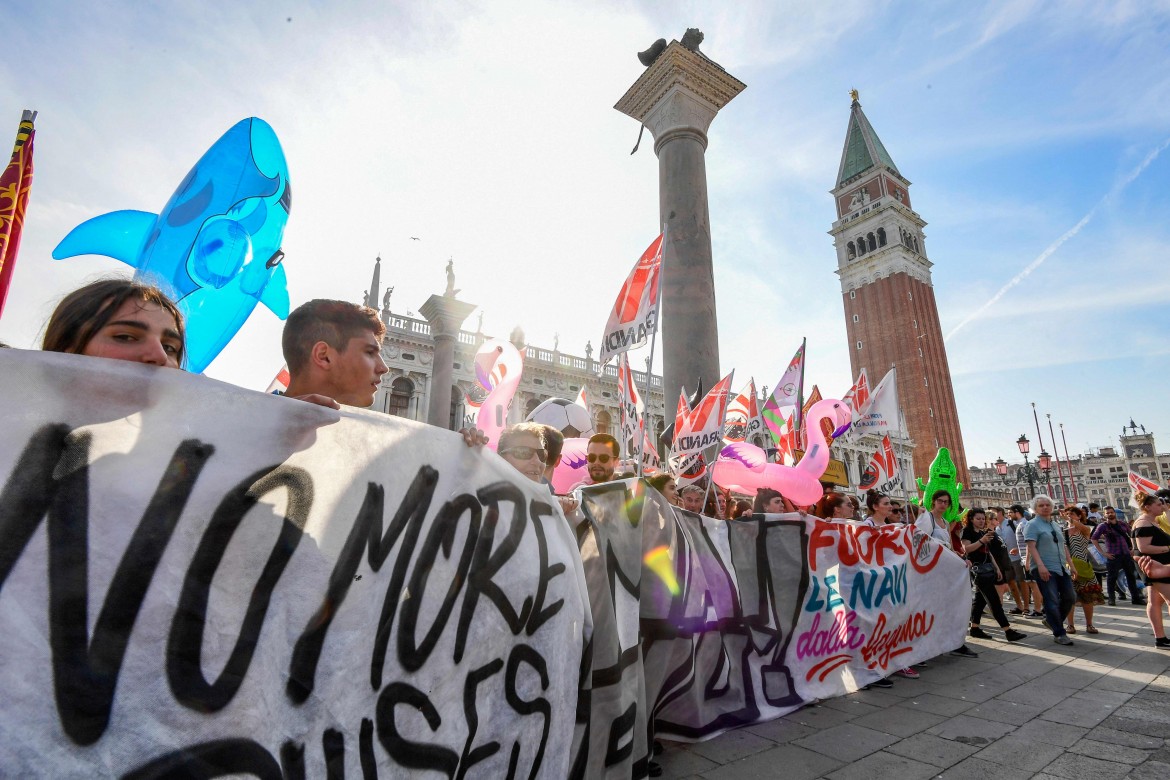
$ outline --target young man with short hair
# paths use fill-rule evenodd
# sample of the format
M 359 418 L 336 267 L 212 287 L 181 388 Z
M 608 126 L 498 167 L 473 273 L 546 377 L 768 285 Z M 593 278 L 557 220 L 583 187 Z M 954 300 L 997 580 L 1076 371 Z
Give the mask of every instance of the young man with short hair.
M 285 396 L 335 408 L 342 404 L 359 407 L 369 407 L 380 384 L 381 378 L 389 369 L 380 356 L 385 327 L 375 310 L 344 301 L 316 299 L 303 304 L 290 314 L 285 324 L 282 339 L 282 347 L 290 378 Z

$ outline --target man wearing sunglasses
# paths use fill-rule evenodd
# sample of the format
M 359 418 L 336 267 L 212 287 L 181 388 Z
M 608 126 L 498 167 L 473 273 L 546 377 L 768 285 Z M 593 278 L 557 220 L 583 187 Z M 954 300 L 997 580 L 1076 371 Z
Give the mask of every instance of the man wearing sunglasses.
M 608 434 L 600 433 L 592 436 L 589 440 L 587 447 L 587 466 L 589 475 L 593 484 L 599 484 L 613 480 L 620 450 L 618 442 L 614 437 Z

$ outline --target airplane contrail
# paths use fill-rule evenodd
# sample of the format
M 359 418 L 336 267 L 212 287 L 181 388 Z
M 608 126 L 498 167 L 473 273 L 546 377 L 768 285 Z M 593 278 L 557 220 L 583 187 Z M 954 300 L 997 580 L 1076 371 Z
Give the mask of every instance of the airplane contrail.
M 958 331 L 971 322 L 977 319 L 986 311 L 998 302 L 1008 291 L 1015 287 L 1043 263 L 1066 242 L 1077 235 L 1103 205 L 1116 196 L 1143 173 L 1170 144 L 1170 137 L 1155 148 L 1126 176 L 1117 182 L 1105 196 L 1083 217 L 1075 225 L 1042 251 L 1039 256 L 1015 276 L 987 301 L 958 324 L 944 337 L 944 341 L 949 341 Z

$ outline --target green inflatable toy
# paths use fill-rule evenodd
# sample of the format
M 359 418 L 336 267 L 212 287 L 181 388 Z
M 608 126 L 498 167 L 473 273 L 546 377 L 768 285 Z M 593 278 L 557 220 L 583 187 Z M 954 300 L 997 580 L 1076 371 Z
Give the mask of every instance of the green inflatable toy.
M 922 498 L 912 498 L 910 502 L 928 512 L 932 496 L 939 490 L 945 490 L 951 498 L 951 504 L 943 518 L 949 523 L 959 521 L 965 511 L 960 504 L 960 498 L 963 488 L 961 483 L 956 482 L 956 470 L 948 449 L 941 446 L 929 469 L 929 480 L 925 485 L 920 477 L 916 480 L 918 488 L 923 492 Z

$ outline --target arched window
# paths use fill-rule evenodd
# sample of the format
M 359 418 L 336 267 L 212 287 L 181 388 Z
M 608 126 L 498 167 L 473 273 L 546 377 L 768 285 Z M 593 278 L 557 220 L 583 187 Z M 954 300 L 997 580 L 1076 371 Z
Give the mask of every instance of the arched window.
M 393 416 L 406 417 L 410 416 L 409 408 L 411 400 L 414 394 L 414 385 L 410 380 L 404 377 L 398 377 L 393 381 L 390 394 L 387 399 L 387 413 Z
M 883 227 L 877 230 L 878 246 L 886 246 L 887 243 L 886 232 Z
M 857 240 L 857 251 L 859 256 L 866 254 L 866 247 L 864 237 L 859 237 Z
M 525 419 L 542 403 L 542 399 L 535 397 L 528 400 L 525 405 Z
M 848 259 L 854 259 L 856 256 L 855 244 L 851 241 L 847 245 L 847 251 Z
M 602 410 L 598 412 L 595 423 L 595 433 L 610 433 L 610 429 L 612 422 L 611 414 L 606 410 Z
M 876 239 L 872 232 L 867 235 L 867 243 L 869 251 L 875 251 L 877 247 Z
M 457 431 L 464 427 L 463 413 L 464 409 L 464 391 L 457 385 L 453 385 L 451 389 L 450 415 L 449 422 L 449 430 Z

